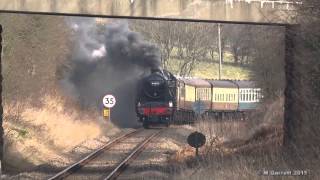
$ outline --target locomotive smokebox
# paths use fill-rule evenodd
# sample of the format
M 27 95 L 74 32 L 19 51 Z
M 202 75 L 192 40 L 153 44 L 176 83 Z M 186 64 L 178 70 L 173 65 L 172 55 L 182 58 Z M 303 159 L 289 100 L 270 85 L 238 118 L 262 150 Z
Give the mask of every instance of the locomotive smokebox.
M 151 74 L 141 79 L 138 89 L 137 93 L 136 106 L 136 112 L 140 122 L 142 122 L 144 127 L 147 128 L 149 124 L 164 124 L 168 126 L 173 116 L 175 106 L 176 102 L 175 103 L 176 93 L 176 80 L 174 76 L 169 72 L 165 70 L 158 68 L 151 68 Z

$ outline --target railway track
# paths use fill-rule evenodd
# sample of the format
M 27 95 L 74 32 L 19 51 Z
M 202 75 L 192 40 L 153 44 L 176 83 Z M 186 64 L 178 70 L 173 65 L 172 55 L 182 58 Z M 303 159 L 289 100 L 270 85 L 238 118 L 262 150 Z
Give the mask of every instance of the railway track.
M 81 179 L 102 179 L 106 180 L 113 179 L 117 178 L 121 173 L 138 154 L 143 151 L 144 147 L 157 135 L 163 131 L 160 129 L 138 129 L 123 135 L 109 142 L 102 147 L 91 153 L 84 158 L 68 167 L 60 172 L 49 178 L 49 180 L 72 179 L 80 180 Z

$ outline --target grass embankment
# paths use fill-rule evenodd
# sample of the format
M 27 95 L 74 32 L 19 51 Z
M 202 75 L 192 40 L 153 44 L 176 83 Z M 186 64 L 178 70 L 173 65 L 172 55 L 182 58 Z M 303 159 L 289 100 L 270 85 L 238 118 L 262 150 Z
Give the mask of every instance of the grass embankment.
M 253 114 L 249 121 L 235 122 L 218 122 L 211 119 L 198 122 L 193 129 L 199 131 L 206 135 L 206 144 L 200 148 L 200 154 L 198 158 L 195 157 L 195 150 L 187 145 L 183 150 L 179 151 L 174 155 L 169 160 L 177 174 L 172 178 L 177 179 L 203 180 L 210 179 L 271 179 L 275 178 L 280 179 L 319 179 L 320 162 L 318 157 L 309 158 L 290 155 L 284 152 L 282 147 L 283 131 L 282 125 L 283 119 L 283 97 L 276 101 L 270 102 L 259 109 L 256 114 Z M 279 173 L 292 173 L 291 176 L 287 175 L 279 175 Z M 319 150 L 310 145 L 310 149 L 314 148 L 314 151 L 320 153 Z M 269 175 L 264 175 L 261 173 L 269 173 Z M 299 172 L 301 176 L 296 176 Z M 305 151 L 303 148 L 301 151 Z
M 75 153 L 76 148 L 81 144 L 94 139 L 99 138 L 104 135 L 105 128 L 110 128 L 107 130 L 116 129 L 111 124 L 107 124 L 103 121 L 99 120 L 97 113 L 89 110 L 81 112 L 78 108 L 73 106 L 61 97 L 55 96 L 45 96 L 42 101 L 42 105 L 35 106 L 27 102 L 17 102 L 14 104 L 4 104 L 4 124 L 5 136 L 4 163 L 7 171 L 14 173 L 16 172 L 29 170 L 39 165 L 45 164 L 53 166 L 60 166 L 71 162 L 70 154 L 75 155 L 83 153 L 81 151 Z
M 221 78 L 224 79 L 230 79 L 245 80 L 249 79 L 250 74 L 251 72 L 249 68 L 244 66 L 233 64 L 230 55 L 226 54 L 225 57 L 224 63 L 222 63 L 222 74 Z M 219 62 L 217 61 L 200 61 L 196 62 L 195 67 L 191 73 L 191 76 L 202 78 L 213 79 L 218 79 L 219 77 Z M 172 72 L 175 74 L 178 74 L 180 68 L 184 62 L 183 60 L 175 58 L 171 58 L 168 62 L 167 69 Z

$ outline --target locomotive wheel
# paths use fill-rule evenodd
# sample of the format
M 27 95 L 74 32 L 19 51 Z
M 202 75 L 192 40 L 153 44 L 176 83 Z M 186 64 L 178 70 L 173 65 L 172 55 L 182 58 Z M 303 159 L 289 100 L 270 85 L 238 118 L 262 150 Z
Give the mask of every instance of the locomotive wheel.
M 146 130 L 147 129 L 149 128 L 149 123 L 147 121 L 143 121 L 143 126 Z

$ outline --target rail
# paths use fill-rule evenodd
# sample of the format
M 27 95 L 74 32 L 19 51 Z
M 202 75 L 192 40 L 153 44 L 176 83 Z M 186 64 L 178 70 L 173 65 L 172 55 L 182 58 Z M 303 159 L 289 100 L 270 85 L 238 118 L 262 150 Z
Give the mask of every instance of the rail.
M 104 180 L 109 180 L 114 179 L 119 175 L 120 175 L 122 170 L 128 165 L 129 161 L 134 159 L 145 147 L 150 140 L 156 136 L 162 131 L 160 130 L 156 132 L 149 136 L 135 148 L 133 150 L 129 155 L 116 166 L 113 170 Z
M 117 143 L 126 138 L 130 137 L 135 134 L 143 130 L 141 129 L 139 129 L 125 134 L 121 136 L 116 138 L 117 139 L 112 140 L 100 148 L 93 152 L 88 155 L 79 161 L 75 163 L 63 170 L 58 173 L 52 177 L 47 180 L 55 180 L 62 179 L 66 177 L 79 169 L 89 162 L 89 161 L 93 159 L 109 148 L 113 145 Z

